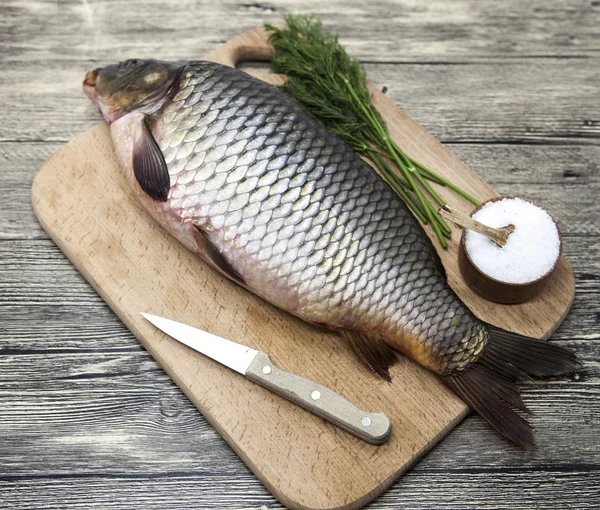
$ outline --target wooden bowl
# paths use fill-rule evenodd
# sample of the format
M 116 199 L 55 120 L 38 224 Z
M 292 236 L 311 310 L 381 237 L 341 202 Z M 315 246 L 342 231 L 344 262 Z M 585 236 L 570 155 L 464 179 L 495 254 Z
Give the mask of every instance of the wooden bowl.
M 466 243 L 465 239 L 466 231 L 462 232 L 458 253 L 458 260 L 460 272 L 471 289 L 484 298 L 491 301 L 504 304 L 515 304 L 524 302 L 531 299 L 540 293 L 548 282 L 559 261 L 562 251 L 562 238 L 555 220 L 549 215 L 557 227 L 559 242 L 559 252 L 555 262 L 551 269 L 541 277 L 533 281 L 525 283 L 509 283 L 498 280 L 481 271 L 473 262 L 466 248 Z M 491 199 L 479 205 L 471 214 L 471 217 L 484 206 L 489 203 L 505 199 L 519 198 L 526 201 L 547 212 L 544 208 L 529 200 L 511 196 L 503 196 Z

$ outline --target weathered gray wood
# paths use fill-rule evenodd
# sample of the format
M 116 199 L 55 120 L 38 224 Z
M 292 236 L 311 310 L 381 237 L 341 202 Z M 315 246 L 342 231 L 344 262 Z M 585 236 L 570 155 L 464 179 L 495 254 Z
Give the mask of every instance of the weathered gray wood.
M 571 235 L 600 234 L 598 223 L 589 219 L 600 212 L 597 197 L 597 188 L 600 182 L 600 145 L 555 145 L 469 144 L 457 143 L 450 146 L 451 150 L 501 193 L 528 197 L 544 204 L 560 223 L 563 232 Z M 46 235 L 38 224 L 30 204 L 30 194 L 31 183 L 38 168 L 61 144 L 57 143 L 7 142 L 0 144 L 0 156 L 6 164 L 3 168 L 0 183 L 0 194 L 3 198 L 4 213 L 0 216 L 0 239 L 47 239 Z
M 600 499 L 600 297 L 599 226 L 600 156 L 599 49 L 600 3 L 595 0 L 544 0 L 499 2 L 475 0 L 419 2 L 331 2 L 274 0 L 258 2 L 60 0 L 6 0 L 0 7 L 0 101 L 3 113 L 0 128 L 0 494 L 0 508 L 244 509 L 281 508 L 192 406 L 38 226 L 30 206 L 30 184 L 40 164 L 61 145 L 95 124 L 100 118 L 81 93 L 80 82 L 86 69 L 127 57 L 198 58 L 229 38 L 266 21 L 279 22 L 285 10 L 319 13 L 328 26 L 340 32 L 347 48 L 366 64 L 370 79 L 387 90 L 391 97 L 501 193 L 527 196 L 542 203 L 560 220 L 566 253 L 576 275 L 576 296 L 572 311 L 551 341 L 577 351 L 584 365 L 573 377 L 524 384 L 524 399 L 533 412 L 539 448 L 530 455 L 510 446 L 476 416 L 469 417 L 412 470 L 367 508 L 377 509 L 482 508 L 598 508 Z
M 0 351 L 0 431 L 7 432 L 0 448 L 0 457 L 6 460 L 6 483 L 19 474 L 39 473 L 48 478 L 74 472 L 85 480 L 137 473 L 147 476 L 172 465 L 171 472 L 186 473 L 222 462 L 223 451 L 228 449 L 120 323 L 107 317 L 105 328 L 98 324 L 98 319 L 111 314 L 87 284 L 49 241 L 22 240 L 1 243 L 17 260 L 0 266 L 4 303 L 13 318 L 5 323 L 12 347 Z M 559 344 L 576 350 L 585 364 L 583 370 L 571 378 L 525 384 L 525 400 L 534 413 L 533 422 L 538 431 L 538 453 L 526 457 L 497 436 L 477 417 L 471 418 L 429 455 L 435 459 L 437 455 L 451 478 L 464 476 L 464 469 L 481 470 L 481 452 L 485 452 L 485 463 L 496 462 L 500 470 L 537 470 L 545 467 L 550 453 L 554 468 L 569 473 L 573 465 L 598 465 L 600 453 L 595 443 L 589 442 L 600 424 L 600 371 L 597 335 L 582 335 L 581 330 L 593 331 L 598 321 L 595 305 L 600 298 L 597 285 L 587 288 L 588 273 L 580 274 L 580 266 L 594 275 L 600 268 L 593 251 L 594 241 L 584 239 L 575 249 L 568 249 L 569 258 L 574 265 L 579 292 L 572 312 L 553 339 Z M 53 274 L 51 280 L 68 282 L 72 295 L 66 297 L 64 288 L 51 286 L 30 293 L 21 291 L 21 284 L 45 278 L 42 273 L 49 269 Z M 53 251 L 52 264 L 43 265 Z M 53 467 L 47 472 L 48 458 L 53 460 Z M 237 458 L 225 462 L 234 466 Z
M 91 477 L 81 476 L 14 478 L 14 484 L 5 496 L 13 498 L 7 507 L 31 510 L 58 508 L 52 501 L 60 500 L 69 508 L 112 508 L 132 510 L 152 508 L 168 510 L 208 509 L 255 510 L 272 510 L 285 508 L 276 502 L 264 502 L 269 499 L 267 490 L 253 484 L 253 475 L 242 471 L 235 474 L 225 471 L 197 471 L 190 472 L 166 472 L 156 476 L 137 476 L 113 475 Z M 485 469 L 475 473 L 461 471 L 449 472 L 444 470 L 424 472 L 416 467 L 376 501 L 364 508 L 371 510 L 429 510 L 433 508 L 451 510 L 533 508 L 540 510 L 572 509 L 582 510 L 598 508 L 597 501 L 600 496 L 600 484 L 597 478 L 592 480 L 586 465 L 570 467 L 568 471 L 547 469 L 518 472 L 509 470 L 502 472 Z M 535 491 L 523 490 L 522 476 L 527 477 Z M 578 488 L 584 486 L 587 498 L 580 498 Z M 171 493 L 177 493 L 178 497 L 170 498 Z
M 522 60 L 470 62 L 454 64 L 366 64 L 365 68 L 372 82 L 388 89 L 388 95 L 429 131 L 444 143 L 470 142 L 481 143 L 510 143 L 597 144 L 600 133 L 600 104 L 597 100 L 597 84 L 600 79 L 600 71 L 586 59 L 549 58 L 538 60 Z M 79 59 L 75 61 L 55 59 L 45 64 L 34 65 L 26 62 L 11 63 L 0 80 L 0 100 L 4 108 L 4 120 L 0 125 L 0 141 L 66 142 L 100 121 L 101 117 L 82 92 L 81 84 L 86 71 L 137 54 L 129 52 L 117 56 L 109 52 L 100 60 Z M 176 57 L 161 50 L 154 57 L 181 59 L 183 52 Z M 32 66 L 36 68 L 32 82 Z M 15 90 L 15 83 L 24 85 Z M 460 100 L 462 108 L 455 107 Z
M 352 2 L 305 0 L 301 3 L 291 0 L 211 2 L 206 0 L 173 4 L 167 0 L 116 2 L 108 0 L 86 0 L 82 2 L 70 0 L 38 0 L 34 2 L 7 0 L 3 4 L 4 25 L 15 29 L 2 35 L 3 47 L 8 49 L 7 62 L 43 64 L 51 59 L 71 60 L 80 55 L 87 59 L 103 58 L 108 55 L 118 58 L 135 53 L 139 57 L 153 57 L 160 53 L 170 58 L 191 58 L 205 54 L 216 46 L 265 22 L 280 23 L 284 14 L 290 11 L 318 14 L 328 27 L 341 33 L 341 39 L 351 52 L 365 60 L 400 62 L 419 60 L 442 61 L 478 60 L 483 57 L 506 58 L 582 57 L 589 58 L 597 56 L 597 31 L 600 15 L 600 7 L 595 0 L 540 1 L 502 3 L 470 0 L 416 2 L 380 0 Z
M 104 352 L 113 352 L 132 346 L 137 350 L 143 350 L 86 281 L 52 242 L 48 240 L 5 240 L 0 243 L 0 307 L 5 314 L 2 318 L 2 329 L 10 340 L 10 344 L 0 344 L 0 353 L 23 349 L 23 354 L 50 352 L 64 350 L 70 352 L 78 350 Z M 597 255 L 598 238 L 591 236 L 583 237 L 566 235 L 563 240 L 565 253 L 574 270 L 577 291 L 573 308 L 566 319 L 553 336 L 553 340 L 574 340 L 583 339 L 583 345 L 576 344 L 570 347 L 600 349 L 600 310 L 597 304 L 600 299 L 600 259 Z M 590 337 L 591 343 L 586 342 L 586 335 Z M 595 358 L 588 356 L 587 361 Z

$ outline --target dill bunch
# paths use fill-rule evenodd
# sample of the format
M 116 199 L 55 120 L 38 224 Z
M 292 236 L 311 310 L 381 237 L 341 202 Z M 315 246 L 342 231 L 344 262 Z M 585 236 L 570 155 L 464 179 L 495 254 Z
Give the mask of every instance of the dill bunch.
M 446 248 L 446 238 L 450 238 L 451 230 L 437 210 L 445 205 L 444 200 L 433 190 L 428 181 L 449 187 L 474 204 L 479 206 L 479 201 L 403 152 L 391 138 L 385 123 L 379 112 L 371 103 L 365 71 L 358 61 L 350 56 L 339 42 L 337 35 L 325 30 L 319 20 L 311 16 L 290 14 L 285 17 L 287 27 L 277 27 L 266 23 L 265 29 L 271 33 L 269 41 L 275 49 L 272 64 L 273 70 L 289 77 L 282 88 L 302 103 L 318 118 L 328 126 L 357 152 L 370 160 L 381 175 L 401 197 L 423 224 L 431 224 L 442 246 Z

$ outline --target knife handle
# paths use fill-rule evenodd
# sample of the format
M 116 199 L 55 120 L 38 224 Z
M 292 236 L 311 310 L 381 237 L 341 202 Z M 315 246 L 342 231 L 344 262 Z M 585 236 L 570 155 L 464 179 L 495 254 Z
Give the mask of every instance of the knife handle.
M 371 413 L 364 411 L 337 393 L 325 387 L 307 379 L 281 370 L 274 365 L 266 353 L 259 351 L 248 368 L 245 375 L 250 379 L 283 397 L 368 442 L 375 444 L 383 444 L 387 439 L 391 430 L 391 421 L 385 413 Z

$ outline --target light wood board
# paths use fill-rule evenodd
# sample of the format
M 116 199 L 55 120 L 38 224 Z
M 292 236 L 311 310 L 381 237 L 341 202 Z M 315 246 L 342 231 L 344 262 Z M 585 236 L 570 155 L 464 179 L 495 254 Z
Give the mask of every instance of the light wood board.
M 57 152 L 40 170 L 34 182 L 33 195 L 34 208 L 44 228 L 136 336 L 276 497 L 292 508 L 356 508 L 377 495 L 467 413 L 464 405 L 426 372 L 405 359 L 392 369 L 393 384 L 383 382 L 361 367 L 339 336 L 314 328 L 270 306 L 213 273 L 151 221 L 132 196 L 116 162 L 107 126 L 100 124 Z M 316 380 L 371 410 L 383 410 L 393 418 L 394 430 L 390 443 L 381 447 L 371 446 L 330 425 L 165 337 L 142 320 L 138 313 L 145 310 L 171 317 L 266 351 L 280 367 Z M 466 291 L 454 267 L 457 236 L 447 252 L 441 253 L 451 284 L 477 315 L 495 324 L 538 337 L 545 337 L 559 324 L 569 308 L 573 294 L 573 277 L 565 260 L 546 293 L 527 305 L 506 307 L 491 305 Z M 396 141 L 415 157 L 482 199 L 496 195 L 492 190 L 382 94 L 374 92 L 374 101 L 384 114 Z M 253 31 L 231 42 L 207 57 L 230 65 L 241 59 L 268 58 L 269 51 L 261 31 Z M 468 205 L 441 191 L 443 195 L 454 206 L 468 211 Z

